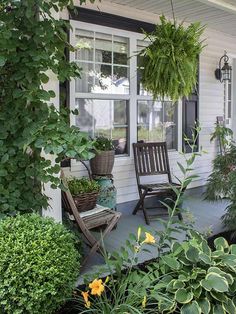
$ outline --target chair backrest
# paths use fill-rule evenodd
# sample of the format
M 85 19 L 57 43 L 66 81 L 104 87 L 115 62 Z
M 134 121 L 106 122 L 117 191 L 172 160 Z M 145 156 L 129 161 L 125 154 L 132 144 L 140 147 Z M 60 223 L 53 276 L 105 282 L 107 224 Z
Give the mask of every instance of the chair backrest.
M 139 183 L 139 177 L 142 176 L 157 175 L 161 175 L 166 174 L 170 183 L 171 183 L 171 177 L 169 163 L 167 147 L 166 142 L 151 142 L 149 143 L 133 143 L 134 160 L 135 166 L 136 175 Z

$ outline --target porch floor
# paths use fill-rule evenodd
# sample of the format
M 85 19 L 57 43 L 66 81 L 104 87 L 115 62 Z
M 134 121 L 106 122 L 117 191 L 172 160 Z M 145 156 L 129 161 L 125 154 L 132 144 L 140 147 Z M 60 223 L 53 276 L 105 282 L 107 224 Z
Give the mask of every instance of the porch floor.
M 205 232 L 212 230 L 213 234 L 217 233 L 222 230 L 221 219 L 220 219 L 223 214 L 227 204 L 226 200 L 215 202 L 209 202 L 204 200 L 203 191 L 203 187 L 199 188 L 191 189 L 185 192 L 185 199 L 182 207 L 189 211 L 195 222 L 194 225 L 197 230 Z M 135 207 L 136 201 L 118 205 L 118 211 L 122 212 L 122 216 L 118 223 L 117 228 L 111 232 L 108 236 L 105 237 L 104 242 L 105 247 L 108 252 L 113 252 L 119 250 L 120 247 L 125 245 L 125 241 L 129 238 L 129 233 L 137 234 L 137 230 L 140 225 L 143 229 L 147 230 L 151 233 L 155 230 L 160 230 L 162 226 L 158 220 L 152 220 L 150 226 L 146 226 L 142 211 L 139 211 L 137 215 L 132 215 L 133 208 Z M 95 254 L 90 259 L 87 264 L 83 267 L 81 275 L 96 271 L 96 266 L 104 264 L 104 258 L 99 254 Z M 147 252 L 139 254 L 139 263 L 156 257 L 156 250 L 154 247 L 149 254 Z M 181 241 L 183 240 L 184 234 L 177 234 L 176 237 Z M 165 215 L 161 218 L 165 219 Z M 187 217 L 183 218 L 187 220 Z

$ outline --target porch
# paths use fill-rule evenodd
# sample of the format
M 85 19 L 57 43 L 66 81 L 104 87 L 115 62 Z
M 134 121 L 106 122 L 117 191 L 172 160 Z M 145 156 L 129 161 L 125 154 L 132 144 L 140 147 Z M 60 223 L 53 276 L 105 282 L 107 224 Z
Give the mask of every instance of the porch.
M 209 236 L 210 231 L 213 235 L 223 231 L 223 227 L 221 223 L 221 218 L 227 205 L 227 200 L 216 202 L 210 202 L 204 199 L 204 187 L 198 187 L 186 191 L 185 198 L 182 208 L 188 212 L 184 214 L 184 221 L 194 221 L 194 228 L 199 231 Z M 151 233 L 155 230 L 162 228 L 162 227 L 158 219 L 152 220 L 150 226 L 145 225 L 143 214 L 140 210 L 136 216 L 132 215 L 133 209 L 137 201 L 132 201 L 118 205 L 118 209 L 122 214 L 121 218 L 118 223 L 117 228 L 110 233 L 104 240 L 104 245 L 107 251 L 110 252 L 118 251 L 122 246 L 125 246 L 125 242 L 129 237 L 130 234 L 137 234 L 137 230 L 140 226 Z M 81 275 L 92 273 L 96 270 L 96 266 L 104 264 L 104 258 L 96 252 L 88 261 L 82 270 Z M 139 255 L 139 262 L 141 263 L 145 261 L 150 260 L 157 256 L 156 250 L 149 246 L 150 253 L 144 252 Z M 176 234 L 176 236 L 181 242 L 184 238 L 183 234 Z M 167 219 L 167 215 L 160 218 Z M 94 233 L 95 236 L 99 234 L 98 233 Z M 81 283 L 80 279 L 78 283 Z

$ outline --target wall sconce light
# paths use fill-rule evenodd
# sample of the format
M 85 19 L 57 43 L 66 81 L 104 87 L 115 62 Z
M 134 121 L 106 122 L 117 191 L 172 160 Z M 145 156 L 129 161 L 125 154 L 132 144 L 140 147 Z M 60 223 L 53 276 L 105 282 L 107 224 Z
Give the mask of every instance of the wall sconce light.
M 219 69 L 218 67 L 215 71 L 215 75 L 216 79 L 220 81 L 222 83 L 224 81 L 229 81 L 231 80 L 232 68 L 229 64 L 229 62 L 228 64 L 229 58 L 226 51 L 225 51 L 223 56 L 220 58 L 219 63 Z M 222 64 L 222 59 L 224 62 L 223 67 Z

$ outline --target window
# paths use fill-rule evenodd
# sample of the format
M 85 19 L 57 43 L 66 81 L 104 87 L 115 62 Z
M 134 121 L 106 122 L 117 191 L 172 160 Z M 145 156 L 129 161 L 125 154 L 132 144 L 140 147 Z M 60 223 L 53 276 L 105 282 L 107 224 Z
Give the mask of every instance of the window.
M 116 149 L 116 155 L 126 156 L 131 153 L 131 143 L 139 141 L 166 141 L 169 150 L 181 150 L 184 145 L 182 135 L 182 131 L 188 132 L 197 118 L 196 110 L 198 101 L 192 106 L 188 106 L 183 102 L 173 103 L 168 99 L 153 101 L 152 95 L 143 88 L 139 70 L 140 58 L 135 55 L 149 43 L 143 40 L 143 34 L 77 21 L 71 21 L 74 31 L 71 31 L 71 44 L 76 47 L 76 52 L 71 52 L 70 56 L 71 60 L 77 62 L 82 69 L 82 77 L 71 82 L 70 93 L 70 107 L 79 109 L 79 115 L 72 123 L 76 125 L 83 131 L 87 132 L 92 137 L 102 135 L 112 138 Z

